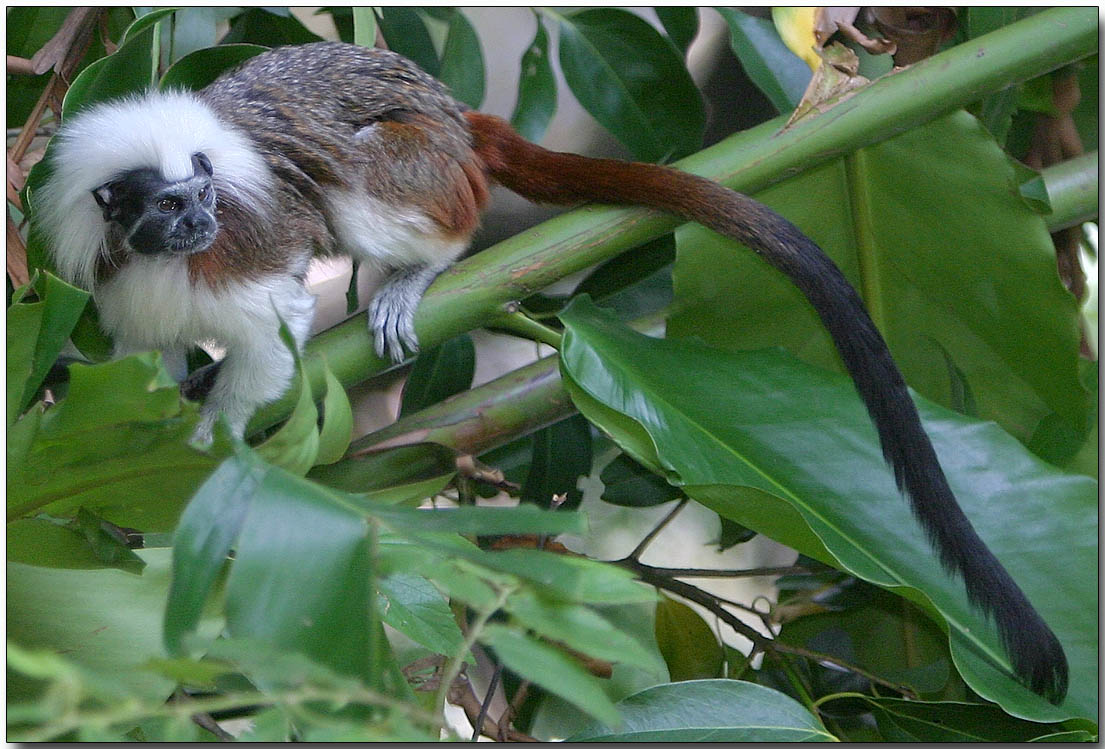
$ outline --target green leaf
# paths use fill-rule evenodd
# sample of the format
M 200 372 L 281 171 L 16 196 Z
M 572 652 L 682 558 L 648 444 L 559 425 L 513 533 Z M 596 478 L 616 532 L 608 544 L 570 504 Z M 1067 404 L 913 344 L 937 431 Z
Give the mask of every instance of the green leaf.
M 464 637 L 456 623 L 452 610 L 435 587 L 424 578 L 415 574 L 398 573 L 382 578 L 378 583 L 378 591 L 383 600 L 380 606 L 384 622 L 417 643 L 436 653 L 450 655 L 456 653 L 464 641 Z
M 611 8 L 599 8 L 558 17 L 560 30 L 559 55 L 561 69 L 572 92 L 587 111 L 631 150 L 636 158 L 647 161 L 659 161 L 681 156 L 700 149 L 705 125 L 705 115 L 701 98 L 676 49 L 648 23 L 627 11 Z
M 139 575 L 146 563 L 127 546 L 125 537 L 119 529 L 106 522 L 87 509 L 80 508 L 75 519 L 72 523 L 91 549 L 96 558 L 106 566 L 113 567 Z
M 576 415 L 540 430 L 533 435 L 533 452 L 529 471 L 522 488 L 521 501 L 546 508 L 551 507 L 555 496 L 563 497 L 563 509 L 574 509 L 578 507 L 583 493 L 576 486 L 580 476 L 588 474 L 591 469 L 592 457 L 590 424 L 583 418 Z
M 210 595 L 217 576 L 226 564 L 232 547 L 240 532 L 250 506 L 259 490 L 259 485 L 265 476 L 263 464 L 240 457 L 233 457 L 226 460 L 200 488 L 183 513 L 173 538 L 173 580 L 165 610 L 164 635 L 167 650 L 174 654 L 184 653 L 186 635 L 196 630 L 205 603 Z
M 325 465 L 335 463 L 343 457 L 352 439 L 353 421 L 352 409 L 346 392 L 329 367 L 324 362 L 325 392 L 322 411 L 323 421 L 318 436 L 319 445 L 314 464 Z
M 767 190 L 756 196 L 795 223 L 827 252 L 861 293 L 907 382 L 925 396 L 950 407 L 953 390 L 943 352 L 954 361 L 969 386 L 981 418 L 994 420 L 1025 441 L 1038 421 L 1054 410 L 1079 430 L 1083 425 L 1088 396 L 1078 380 L 1079 323 L 1077 305 L 1055 273 L 1053 244 L 1044 221 L 1017 195 L 1018 176 L 1009 160 L 974 118 L 960 111 Z M 783 346 L 810 363 L 841 371 L 838 354 L 808 302 L 786 278 L 742 247 L 690 223 L 676 231 L 679 252 L 674 274 L 677 313 L 669 320 L 668 336 L 696 336 L 731 351 Z M 971 248 L 971 262 L 964 262 L 963 248 Z
M 600 478 L 603 483 L 602 501 L 617 505 L 629 507 L 647 507 L 662 504 L 679 498 L 682 494 L 681 490 L 627 456 L 622 454 L 609 463 L 601 472 Z
M 557 105 L 557 89 L 548 50 L 548 36 L 540 15 L 535 14 L 536 28 L 535 37 L 521 57 L 518 96 L 510 122 L 513 128 L 526 139 L 535 142 L 539 141 L 544 134 L 555 112 Z
M 778 636 L 779 641 L 836 656 L 894 683 L 907 685 L 916 692 L 930 695 L 939 692 L 947 683 L 951 666 L 946 636 L 936 624 L 909 602 L 872 586 L 858 585 L 848 589 L 854 599 L 857 587 L 863 598 L 857 601 L 848 600 L 848 605 L 818 597 L 828 610 L 787 620 Z M 826 681 L 841 672 L 825 670 Z
M 242 44 L 222 44 L 197 50 L 181 58 L 166 71 L 159 84 L 160 90 L 175 89 L 199 90 L 213 82 L 218 76 L 244 61 L 269 49 L 261 45 L 241 43 Z
M 7 313 L 7 416 L 9 428 L 30 403 L 68 339 L 89 298 L 89 294 L 47 273 L 44 280 L 45 291 L 42 300 L 34 303 L 21 302 L 10 304 Z
M 303 654 L 340 673 L 358 676 L 371 683 L 380 670 L 380 635 L 375 606 L 374 539 L 363 517 L 315 486 L 275 467 L 255 468 L 260 472 L 236 546 L 236 556 L 226 584 L 227 631 L 234 637 L 258 638 L 279 648 Z
M 900 740 L 917 741 L 929 743 L 944 742 L 985 742 L 1018 743 L 1042 738 L 1054 734 L 1056 727 L 1015 718 L 992 704 L 970 704 L 951 702 L 924 702 L 887 698 L 864 698 L 885 736 L 900 736 Z
M 7 568 L 7 632 L 9 639 L 28 649 L 44 649 L 63 654 L 71 661 L 99 672 L 116 683 L 119 689 L 162 698 L 168 697 L 174 686 L 168 678 L 140 667 L 146 660 L 163 655 L 161 640 L 161 613 L 169 579 L 169 552 L 163 549 L 149 549 L 136 552 L 147 564 L 140 576 L 115 569 L 54 569 L 9 562 Z M 8 682 L 8 699 L 14 701 L 29 694 L 29 686 L 20 678 Z
M 591 398 L 633 419 L 655 444 L 657 460 L 681 479 L 687 493 L 721 514 L 804 552 L 939 611 L 947 622 L 956 666 L 976 692 L 1026 716 L 1047 721 L 1095 713 L 1096 629 L 1091 612 L 1096 610 L 1096 481 L 1061 473 L 1037 459 L 994 425 L 959 416 L 917 398 L 919 409 L 954 491 L 975 528 L 1057 633 L 1071 662 L 1071 689 L 1063 708 L 1055 708 L 1014 681 L 993 627 L 968 604 L 960 581 L 946 576 L 885 467 L 874 430 L 848 379 L 805 366 L 779 351 L 728 354 L 692 341 L 657 340 L 638 335 L 579 298 L 560 316 L 566 327 L 561 355 L 564 372 Z M 1014 507 L 1018 523 L 1008 522 Z
M 319 451 L 318 413 L 302 363 L 297 356 L 297 374 L 296 383 L 292 385 L 298 390 L 297 402 L 289 418 L 277 431 L 256 448 L 258 455 L 268 462 L 298 475 L 305 475 L 315 462 Z
M 561 642 L 576 650 L 592 657 L 613 662 L 634 665 L 647 669 L 657 669 L 662 667 L 655 653 L 642 646 L 635 638 L 621 630 L 592 609 L 577 605 L 548 600 L 526 590 L 509 597 L 504 607 L 521 625 L 550 640 Z
M 469 335 L 461 335 L 433 348 L 420 352 L 403 387 L 400 417 L 409 415 L 469 388 L 475 371 L 475 349 Z
M 686 55 L 687 51 L 698 32 L 699 25 L 698 18 L 698 12 L 696 8 L 683 6 L 658 6 L 654 9 L 668 37 L 681 54 Z
M 385 490 L 410 490 L 410 498 L 423 498 L 431 496 L 446 485 L 456 473 L 456 451 L 434 443 L 421 443 L 374 451 L 347 457 L 333 464 L 316 466 L 307 474 L 311 479 L 340 490 L 358 493 L 367 493 Z M 427 489 L 423 486 L 437 487 Z
M 38 566 L 71 569 L 96 569 L 116 566 L 107 562 L 95 553 L 84 535 L 66 524 L 43 517 L 18 519 L 7 524 L 7 560 Z
M 523 677 L 566 700 L 607 725 L 618 725 L 620 721 L 618 712 L 592 676 L 561 652 L 512 628 L 490 623 L 480 635 L 480 641 L 490 646 L 506 667 Z
M 271 10 L 259 8 L 250 8 L 232 20 L 230 31 L 220 40 L 221 44 L 232 44 L 246 43 L 272 47 L 289 44 L 303 44 L 322 41 L 320 37 L 309 30 L 297 19 L 289 13 L 278 13 Z
M 163 8 L 152 10 L 137 17 L 124 33 L 122 41 L 123 44 L 132 40 L 161 22 L 178 11 L 178 8 Z
M 187 444 L 198 417 L 196 405 L 181 402 L 178 386 L 161 366 L 159 354 L 143 354 L 100 365 L 72 364 L 71 368 L 68 396 L 40 416 L 23 417 L 34 430 L 19 431 L 22 459 L 8 466 L 8 518 L 23 517 L 43 511 L 57 517 L 71 516 L 79 506 L 87 507 L 116 525 L 160 532 L 173 527 L 184 503 L 211 472 L 227 447 L 219 441 L 205 454 Z
M 535 549 L 509 549 L 504 551 L 485 553 L 478 557 L 471 555 L 467 558 L 487 568 L 508 573 L 536 584 L 543 593 L 559 599 L 584 603 L 629 603 L 654 600 L 656 596 L 651 589 L 635 581 L 631 573 L 623 569 L 581 557 L 572 557 Z
M 154 27 L 149 27 L 139 33 L 133 34 L 113 53 L 90 64 L 73 82 L 66 93 L 63 105 L 64 116 L 71 116 L 81 109 L 97 103 L 107 101 L 142 91 L 150 85 L 153 79 L 154 67 L 153 52 L 154 46 Z
M 656 607 L 655 628 L 656 641 L 667 666 L 672 682 L 721 677 L 724 660 L 724 653 L 715 633 L 697 612 L 686 604 L 662 595 Z
M 441 71 L 441 62 L 425 24 L 418 12 L 409 6 L 382 6 L 378 15 L 379 26 L 388 48 L 412 60 L 427 73 L 436 77 Z
M 370 48 L 375 46 L 377 31 L 376 17 L 372 9 L 365 7 L 353 7 L 352 11 L 353 29 L 353 43 L 361 46 Z
M 478 108 L 483 101 L 485 84 L 484 63 L 478 37 L 474 29 L 463 13 L 458 10 L 450 14 L 446 36 L 441 57 L 441 67 L 436 76 L 448 86 L 453 96 L 474 109 Z
M 718 12 L 729 25 L 731 47 L 739 59 L 746 74 L 781 114 L 792 111 L 801 99 L 812 77 L 811 69 L 784 44 L 771 20 L 753 16 L 738 10 L 717 7 Z
M 571 737 L 567 741 L 670 742 L 754 742 L 835 741 L 834 737 L 801 704 L 779 692 L 747 682 L 732 680 L 699 680 L 653 686 L 618 702 L 617 708 L 623 719 L 620 730 L 613 732 L 593 724 Z
M 425 510 L 385 506 L 360 502 L 366 513 L 400 532 L 437 533 L 453 533 L 479 535 L 502 535 L 582 533 L 586 526 L 586 517 L 581 513 L 566 511 L 550 511 L 530 505 L 521 505 L 514 507 L 471 507 L 437 508 Z
M 575 289 L 575 294 L 588 293 L 600 306 L 612 309 L 623 319 L 629 320 L 641 318 L 667 307 L 672 302 L 671 265 L 675 258 L 675 243 L 672 235 L 668 234 L 626 253 L 622 254 L 602 264 L 588 275 Z

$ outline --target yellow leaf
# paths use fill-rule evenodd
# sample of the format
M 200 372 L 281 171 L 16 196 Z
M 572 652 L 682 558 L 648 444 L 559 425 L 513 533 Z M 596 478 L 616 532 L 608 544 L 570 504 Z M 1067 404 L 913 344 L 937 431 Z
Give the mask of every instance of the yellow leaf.
M 822 7 L 772 7 L 772 20 L 783 42 L 814 71 L 820 66 L 821 60 L 816 51 L 820 46 L 816 33 L 818 18 L 823 11 Z

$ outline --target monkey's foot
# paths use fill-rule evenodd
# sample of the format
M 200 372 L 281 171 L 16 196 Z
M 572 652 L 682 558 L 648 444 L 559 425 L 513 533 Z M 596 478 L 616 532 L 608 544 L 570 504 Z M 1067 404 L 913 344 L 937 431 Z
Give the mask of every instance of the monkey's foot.
M 406 356 L 404 348 L 412 353 L 417 352 L 419 345 L 413 322 L 415 312 L 424 292 L 444 268 L 428 266 L 400 269 L 389 277 L 376 292 L 368 308 L 368 318 L 369 328 L 373 336 L 376 355 L 382 358 L 386 356 L 396 363 L 401 362 Z

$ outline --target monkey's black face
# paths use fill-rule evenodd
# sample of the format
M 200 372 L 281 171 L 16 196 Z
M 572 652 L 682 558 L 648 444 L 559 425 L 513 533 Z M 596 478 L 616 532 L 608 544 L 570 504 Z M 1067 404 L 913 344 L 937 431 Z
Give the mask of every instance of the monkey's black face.
M 177 181 L 166 181 L 155 169 L 145 168 L 130 171 L 94 190 L 93 194 L 107 222 L 116 224 L 123 232 L 128 246 L 137 253 L 148 255 L 163 254 L 192 254 L 206 250 L 213 242 L 217 229 L 215 214 L 215 189 L 213 184 L 211 163 L 203 153 L 197 153 L 192 158 L 194 172 L 192 177 Z

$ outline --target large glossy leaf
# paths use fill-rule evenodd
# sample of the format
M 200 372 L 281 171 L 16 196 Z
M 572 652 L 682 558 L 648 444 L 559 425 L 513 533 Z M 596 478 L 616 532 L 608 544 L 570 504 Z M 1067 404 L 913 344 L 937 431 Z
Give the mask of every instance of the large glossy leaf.
M 560 24 L 559 59 L 567 83 L 583 107 L 631 150 L 639 160 L 656 161 L 684 155 L 699 149 L 705 124 L 705 116 L 701 98 L 679 55 L 671 44 L 644 20 L 624 10 L 611 8 L 587 10 L 558 18 Z
M 1081 430 L 1087 398 L 1078 380 L 1078 324 L 1076 303 L 1057 278 L 1052 242 L 1043 221 L 1018 197 L 1010 162 L 974 118 L 961 111 L 763 192 L 758 197 L 797 224 L 831 255 L 862 295 L 908 382 L 925 396 L 951 407 L 954 379 L 949 377 L 949 360 L 961 372 L 983 418 L 992 419 L 1025 441 L 1041 418 L 1053 411 Z M 674 274 L 678 313 L 669 321 L 669 336 L 698 335 L 710 343 L 732 350 L 781 345 L 809 362 L 839 370 L 838 356 L 811 307 L 789 281 L 745 249 L 694 224 L 677 231 L 679 253 Z
M 139 91 L 153 83 L 154 66 L 152 54 L 155 28 L 151 26 L 135 33 L 131 33 L 123 44 L 112 54 L 98 60 L 87 67 L 72 83 L 66 94 L 64 102 L 64 115 L 70 116 L 81 108 Z M 131 28 L 137 30 L 145 22 L 140 18 Z M 159 17 L 165 13 L 159 11 L 149 14 L 146 18 Z
M 1096 481 L 1065 474 L 1039 461 L 997 426 L 963 417 L 918 399 L 918 406 L 952 486 L 975 527 L 1057 633 L 1071 661 L 1071 690 L 1062 708 L 1054 707 L 1013 681 L 994 629 L 968 604 L 960 581 L 945 575 L 884 464 L 876 434 L 849 380 L 802 364 L 779 350 L 730 354 L 693 341 L 654 340 L 632 332 L 582 299 L 560 315 L 567 327 L 561 356 L 563 371 L 579 389 L 572 394 L 583 413 L 640 453 L 652 446 L 651 462 L 663 467 L 689 495 L 735 521 L 938 610 L 948 625 L 955 663 L 974 690 L 1022 716 L 1048 721 L 1096 713 Z M 646 435 L 623 428 L 626 418 Z
M 595 724 L 571 736 L 568 741 L 665 742 L 754 742 L 835 741 L 833 737 L 808 710 L 791 698 L 781 693 L 752 683 L 734 680 L 696 680 L 655 686 L 626 698 L 616 705 L 624 721 L 616 732 Z
M 235 18 L 229 32 L 222 38 L 221 43 L 247 43 L 273 47 L 286 44 L 302 44 L 322 41 L 320 37 L 309 30 L 287 10 L 281 12 L 274 9 L 249 8 Z

